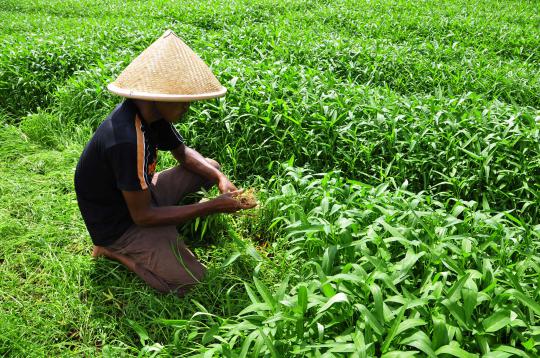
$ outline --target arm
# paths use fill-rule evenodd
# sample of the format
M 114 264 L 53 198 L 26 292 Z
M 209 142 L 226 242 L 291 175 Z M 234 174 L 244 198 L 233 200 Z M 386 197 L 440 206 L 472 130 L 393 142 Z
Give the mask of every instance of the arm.
M 217 213 L 228 213 L 249 208 L 233 198 L 241 191 L 236 191 L 225 194 L 207 202 L 190 205 L 180 206 L 152 207 L 151 202 L 151 195 L 143 180 L 143 158 L 137 150 L 137 146 L 133 143 L 122 143 L 109 148 L 105 154 L 113 170 L 116 180 L 116 185 L 121 191 L 131 216 L 134 223 L 141 226 L 174 225 L 185 222 L 196 217 Z
M 225 193 L 238 190 L 229 180 L 226 176 L 213 166 L 199 153 L 193 149 L 182 144 L 175 149 L 171 150 L 171 152 L 178 162 L 182 163 L 189 170 L 209 179 L 218 185 L 218 187 L 221 193 Z
M 204 216 L 216 213 L 228 213 L 235 212 L 242 209 L 247 209 L 253 207 L 244 205 L 233 198 L 242 191 L 229 192 L 209 201 L 190 205 L 178 206 L 169 206 L 157 207 L 151 206 L 151 196 L 149 190 L 142 190 L 140 191 L 121 191 L 125 200 L 132 219 L 136 225 L 143 226 L 172 225 L 178 225 L 196 217 Z

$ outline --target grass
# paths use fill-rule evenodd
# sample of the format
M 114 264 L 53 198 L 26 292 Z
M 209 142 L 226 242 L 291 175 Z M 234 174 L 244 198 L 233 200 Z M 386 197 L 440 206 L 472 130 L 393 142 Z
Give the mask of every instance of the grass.
M 5 279 L 0 283 L 0 354 L 15 356 L 71 355 L 136 356 L 174 355 L 257 356 L 438 356 L 533 357 L 539 355 L 539 225 L 540 129 L 539 3 L 532 1 L 450 0 L 438 2 L 268 0 L 124 2 L 41 0 L 37 2 L 6 0 L 0 5 L 0 190 L 0 272 Z M 224 99 L 197 103 L 178 128 L 191 146 L 218 160 L 237 185 L 256 188 L 261 209 L 248 215 L 213 217 L 193 222 L 180 230 L 209 269 L 209 277 L 184 299 L 155 293 L 116 262 L 90 259 L 90 241 L 78 212 L 72 186 L 74 166 L 92 132 L 119 100 L 104 89 L 107 83 L 168 27 L 178 33 L 212 68 L 229 91 Z M 161 169 L 173 164 L 171 156 L 161 156 Z

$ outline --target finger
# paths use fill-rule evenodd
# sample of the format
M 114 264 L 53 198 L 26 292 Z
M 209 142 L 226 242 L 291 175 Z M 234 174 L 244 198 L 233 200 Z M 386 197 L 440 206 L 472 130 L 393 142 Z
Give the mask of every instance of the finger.
M 221 184 L 217 186 L 219 187 L 218 188 L 221 194 L 223 194 L 231 192 L 231 190 L 230 186 Z
M 242 204 L 242 209 L 244 210 L 254 208 L 259 204 L 257 203 L 252 203 L 250 204 Z
M 228 193 L 231 194 L 233 197 L 241 194 L 246 190 L 242 189 L 239 189 L 241 190 L 236 189 L 238 190 L 235 190 Z

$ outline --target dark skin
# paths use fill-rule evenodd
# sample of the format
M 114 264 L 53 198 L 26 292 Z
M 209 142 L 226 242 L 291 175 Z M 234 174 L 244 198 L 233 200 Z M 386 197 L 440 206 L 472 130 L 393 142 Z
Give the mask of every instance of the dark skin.
M 182 145 L 171 151 L 172 155 L 187 169 L 213 181 L 219 188 L 221 195 L 214 199 L 205 202 L 188 205 L 155 207 L 151 205 L 151 196 L 149 190 L 131 191 L 122 191 L 122 193 L 133 221 L 138 226 L 177 225 L 198 217 L 219 213 L 231 213 L 245 209 L 249 209 L 255 206 L 243 204 L 234 198 L 243 192 L 235 187 L 223 173 L 213 166 L 197 151 L 184 145 Z M 135 103 L 139 109 L 144 121 L 149 124 L 162 118 L 171 123 L 178 122 L 189 109 L 190 102 L 162 102 L 135 100 Z M 111 252 L 105 248 L 96 246 L 93 255 L 98 256 L 104 255 L 108 257 L 119 261 L 133 270 L 133 262 L 127 258 Z
M 222 195 L 210 201 L 190 205 L 157 207 L 151 206 L 151 196 L 149 190 L 135 191 L 122 191 L 123 195 L 134 223 L 141 226 L 174 225 L 180 224 L 197 217 L 218 213 L 230 213 L 253 207 L 244 205 L 233 198 L 241 193 L 229 180 L 226 176 L 213 166 L 197 151 L 182 144 L 181 146 L 171 151 L 173 155 L 185 168 L 211 180 L 216 183 Z M 145 121 L 151 123 L 161 118 L 169 122 L 174 123 L 180 119 L 189 109 L 189 102 L 180 103 L 162 102 L 135 101 Z

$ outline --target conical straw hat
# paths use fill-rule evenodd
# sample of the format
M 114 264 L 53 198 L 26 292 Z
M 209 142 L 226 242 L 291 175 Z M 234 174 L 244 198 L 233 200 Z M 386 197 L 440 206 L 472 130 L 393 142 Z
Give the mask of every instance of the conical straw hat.
M 221 97 L 225 95 L 227 89 L 222 86 L 205 63 L 171 30 L 167 30 L 163 35 L 145 50 L 127 66 L 114 82 L 110 83 L 107 87 L 110 91 L 123 97 L 170 102 L 184 102 Z

